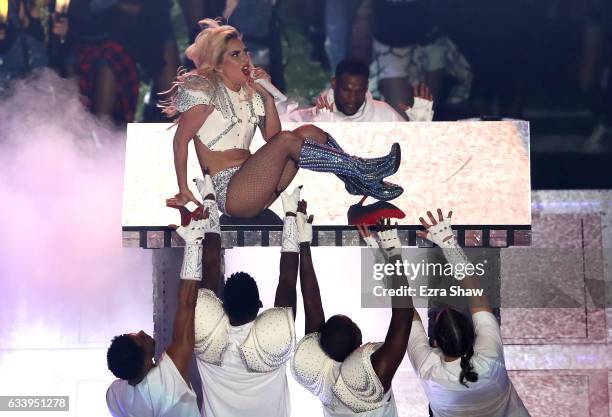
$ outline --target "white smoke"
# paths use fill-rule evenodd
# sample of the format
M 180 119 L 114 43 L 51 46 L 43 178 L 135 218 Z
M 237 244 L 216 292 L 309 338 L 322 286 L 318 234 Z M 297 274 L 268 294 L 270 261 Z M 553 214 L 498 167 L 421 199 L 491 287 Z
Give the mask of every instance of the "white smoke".
M 3 226 L 0 230 L 0 348 L 76 348 L 86 346 L 106 346 L 114 334 L 127 330 L 152 329 L 151 254 L 139 249 L 123 249 L 121 239 L 121 201 L 125 132 L 90 115 L 82 104 L 74 81 L 64 80 L 51 71 L 43 70 L 24 80 L 16 82 L 8 95 L 0 100 L 0 217 Z

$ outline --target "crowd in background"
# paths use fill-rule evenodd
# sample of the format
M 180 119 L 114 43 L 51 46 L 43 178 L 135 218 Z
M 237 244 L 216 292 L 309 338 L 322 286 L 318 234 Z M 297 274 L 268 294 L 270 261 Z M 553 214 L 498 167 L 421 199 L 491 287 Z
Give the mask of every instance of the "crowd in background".
M 198 21 L 205 17 L 222 16 L 242 32 L 255 64 L 268 70 L 274 83 L 282 90 L 286 90 L 283 48 L 284 26 L 298 23 L 310 45 L 310 58 L 333 75 L 337 62 L 346 57 L 357 57 L 371 65 L 370 88 L 375 97 L 381 97 L 397 110 L 412 103 L 412 85 L 426 83 L 434 95 L 437 121 L 486 115 L 521 118 L 526 106 L 584 108 L 589 110 L 607 125 L 612 107 L 612 87 L 608 81 L 612 54 L 611 6 L 604 0 L 516 0 L 508 2 L 485 0 L 334 0 L 293 1 L 289 0 L 178 0 L 191 41 L 199 31 Z M 85 102 L 95 114 L 106 115 L 119 123 L 134 122 L 141 84 L 149 84 L 151 92 L 145 104 L 142 121 L 163 121 L 156 107 L 156 94 L 169 88 L 179 66 L 191 64 L 181 59 L 171 16 L 172 0 L 72 0 L 68 6 L 57 5 L 55 0 L 2 0 L 8 3 L 8 15 L 4 18 L 0 9 L 0 93 L 7 90 L 12 79 L 23 77 L 35 68 L 49 66 L 65 77 L 76 77 Z

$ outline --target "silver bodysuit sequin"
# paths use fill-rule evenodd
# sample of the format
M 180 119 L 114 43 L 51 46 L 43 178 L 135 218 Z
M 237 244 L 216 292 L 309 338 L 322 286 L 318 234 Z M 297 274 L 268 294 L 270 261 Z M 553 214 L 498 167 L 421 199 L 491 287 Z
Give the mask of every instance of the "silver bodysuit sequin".
M 241 168 L 237 166 L 235 167 L 228 168 L 220 171 L 211 178 L 213 182 L 214 189 L 215 191 L 217 204 L 220 211 L 226 215 L 229 215 L 226 210 L 225 203 L 226 205 L 227 191 L 228 185 L 233 175 Z

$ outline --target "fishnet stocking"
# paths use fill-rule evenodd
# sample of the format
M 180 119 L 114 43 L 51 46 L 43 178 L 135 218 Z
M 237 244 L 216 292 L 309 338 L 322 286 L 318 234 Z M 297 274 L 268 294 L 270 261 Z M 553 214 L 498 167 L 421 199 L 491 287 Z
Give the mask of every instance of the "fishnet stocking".
M 309 125 L 297 129 L 292 132 L 281 132 L 276 135 L 250 157 L 241 167 L 231 179 L 228 186 L 226 201 L 226 209 L 230 215 L 237 217 L 254 217 L 275 201 L 278 196 L 292 181 L 298 170 L 297 163 L 303 141 L 307 137 L 322 144 L 326 143 L 327 137 L 325 132 L 314 126 Z

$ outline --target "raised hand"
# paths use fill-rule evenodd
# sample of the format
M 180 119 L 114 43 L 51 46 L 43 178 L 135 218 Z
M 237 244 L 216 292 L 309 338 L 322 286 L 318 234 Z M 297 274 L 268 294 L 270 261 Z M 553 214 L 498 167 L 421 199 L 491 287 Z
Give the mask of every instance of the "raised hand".
M 333 103 L 330 103 L 327 98 L 327 94 L 323 93 L 316 98 L 315 103 L 316 108 L 318 111 L 325 110 L 329 111 L 333 111 Z
M 437 210 L 438 219 L 435 218 L 431 211 L 427 211 L 427 216 L 431 224 L 427 223 L 423 217 L 418 218 L 420 222 L 427 231 L 417 231 L 417 235 L 430 241 L 441 247 L 448 247 L 455 246 L 454 234 L 451 228 L 451 221 L 452 211 L 449 211 L 445 219 L 443 215 L 442 211 L 439 207 Z
M 261 84 L 253 82 L 258 79 L 262 79 L 266 80 L 271 83 L 271 77 L 266 71 L 259 67 L 252 68 L 251 77 L 252 77 L 249 81 L 250 85 L 265 98 L 274 98 Z
M 401 242 L 398 235 L 397 226 L 397 222 L 392 226 L 390 218 L 381 218 L 378 224 L 380 244 L 381 248 L 388 250 L 397 249 L 401 248 Z
M 402 104 L 400 106 L 408 116 L 410 121 L 421 122 L 425 122 L 432 121 L 434 113 L 433 110 L 433 96 L 428 87 L 424 84 L 420 84 L 413 87 L 413 92 L 414 102 L 412 107 Z
M 216 195 L 213 184 L 212 179 L 210 175 L 205 175 L 203 179 L 198 178 L 194 178 L 193 181 L 195 182 L 199 192 L 204 200 L 208 199 L 211 200 L 216 200 Z
M 313 231 L 312 228 L 312 224 L 314 219 L 314 215 L 307 216 L 307 201 L 302 200 L 298 203 L 297 216 L 297 222 L 299 240 L 300 244 L 305 243 L 311 244 L 312 240 Z
M 290 195 L 286 190 L 281 193 L 281 198 L 283 207 L 283 211 L 286 215 L 289 214 L 295 215 L 297 213 L 298 203 L 300 200 L 300 194 L 302 189 L 301 185 L 294 189 Z
M 427 85 L 423 83 L 413 87 L 413 97 L 416 98 L 420 98 L 424 100 L 433 101 L 433 96 L 430 91 Z
M 209 220 L 206 224 L 205 233 L 214 233 L 221 234 L 220 225 L 219 212 L 216 200 L 216 195 L 211 176 L 206 174 L 203 179 L 197 178 L 193 180 L 196 184 L 197 188 L 203 199 L 203 205 L 209 213 Z
M 357 224 L 356 227 L 358 230 L 360 235 L 363 239 L 368 247 L 372 249 L 376 250 L 380 249 L 380 245 L 378 243 L 377 239 L 371 234 L 367 225 L 361 224 Z
M 178 227 L 172 225 L 169 227 L 175 228 L 178 235 L 184 240 L 186 245 L 200 244 L 204 237 L 206 223 L 209 215 L 208 210 L 203 210 L 202 208 L 198 208 L 193 213 L 192 221 L 187 225 L 182 225 Z

